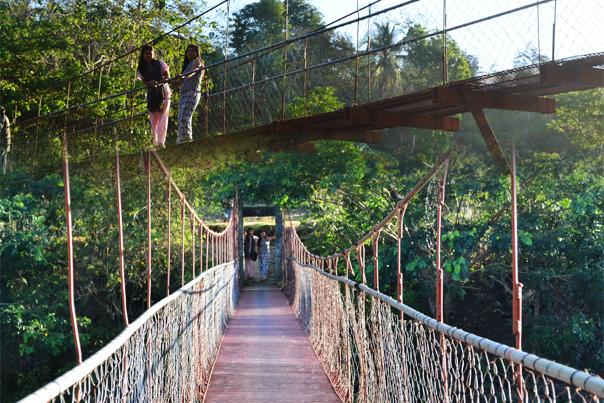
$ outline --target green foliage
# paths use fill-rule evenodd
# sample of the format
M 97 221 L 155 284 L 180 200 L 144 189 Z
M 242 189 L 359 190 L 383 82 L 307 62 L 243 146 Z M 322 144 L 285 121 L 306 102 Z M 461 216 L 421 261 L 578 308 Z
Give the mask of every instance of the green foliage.
M 337 97 L 334 95 L 336 91 L 335 87 L 316 87 L 308 93 L 306 100 L 302 97 L 296 97 L 286 106 L 285 117 L 287 119 L 297 118 L 335 111 L 340 109 L 346 104 L 342 102 L 339 102 Z
M 246 5 L 232 15 L 235 27 L 232 33 L 232 45 L 237 53 L 243 53 L 270 45 L 285 40 L 286 10 L 285 1 L 273 0 L 261 0 Z M 289 38 L 297 36 L 303 31 L 317 29 L 323 24 L 322 14 L 306 0 L 289 0 Z
M 412 41 L 404 46 L 406 54 L 403 59 L 403 73 L 405 76 L 405 81 L 411 90 L 415 91 L 439 85 L 443 83 L 442 70 L 442 59 L 443 39 L 440 35 L 424 39 Z M 448 79 L 451 82 L 466 79 L 471 77 L 472 73 L 467 55 L 463 52 L 455 40 L 448 38 L 447 43 Z M 407 31 L 403 39 L 405 41 L 424 36 L 430 33 L 428 29 L 418 24 L 412 22 L 408 23 Z

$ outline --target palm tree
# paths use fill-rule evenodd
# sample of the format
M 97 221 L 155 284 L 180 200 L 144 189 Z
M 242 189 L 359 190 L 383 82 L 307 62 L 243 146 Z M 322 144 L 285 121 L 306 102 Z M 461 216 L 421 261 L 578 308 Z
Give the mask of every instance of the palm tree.
M 384 99 L 387 91 L 391 91 L 400 83 L 401 73 L 401 69 L 399 63 L 401 45 L 396 45 L 398 35 L 396 25 L 387 22 L 385 23 L 375 23 L 375 32 L 372 36 L 371 41 L 371 50 L 383 49 L 376 56 L 376 67 L 375 74 L 377 82 L 377 91 L 378 99 Z M 397 94 L 388 94 L 392 96 Z

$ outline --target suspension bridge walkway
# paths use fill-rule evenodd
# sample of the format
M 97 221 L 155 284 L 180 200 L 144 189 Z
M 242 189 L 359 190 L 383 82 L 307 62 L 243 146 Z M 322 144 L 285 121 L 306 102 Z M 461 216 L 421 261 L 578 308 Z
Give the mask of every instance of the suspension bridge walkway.
M 508 161 L 483 110 L 496 109 L 547 114 L 556 112 L 553 94 L 603 87 L 604 58 L 597 21 L 585 20 L 581 26 L 571 24 L 579 16 L 598 15 L 579 1 L 554 14 L 555 36 L 549 37 L 552 58 L 541 60 L 540 9 L 553 1 L 540 1 L 510 8 L 501 3 L 487 14 L 469 17 L 461 6 L 450 6 L 448 24 L 433 32 L 372 47 L 370 24 L 383 23 L 415 13 L 430 15 L 429 3 L 413 0 L 380 11 L 337 24 L 205 67 L 204 93 L 196 114 L 195 143 L 159 151 L 149 148 L 147 114 L 139 96 L 143 88 L 126 89 L 91 101 L 77 98 L 67 82 L 66 108 L 13 122 L 14 146 L 10 156 L 11 167 L 27 166 L 39 171 L 62 163 L 65 190 L 71 320 L 79 365 L 21 401 L 168 402 L 273 401 L 416 402 L 511 401 L 584 402 L 604 399 L 603 379 L 522 351 L 522 287 L 518 275 L 514 153 Z M 178 167 L 208 167 L 212 161 L 254 157 L 259 150 L 313 152 L 313 141 L 324 139 L 379 144 L 381 129 L 406 127 L 459 132 L 459 113 L 471 113 L 498 167 L 512 177 L 512 241 L 515 347 L 503 345 L 443 323 L 443 272 L 440 263 L 440 225 L 448 162 L 456 146 L 446 152 L 383 220 L 348 249 L 330 256 L 317 256 L 308 251 L 285 215 L 280 218 L 282 257 L 278 269 L 281 288 L 266 286 L 243 287 L 241 205 L 237 200 L 225 231 L 217 232 L 206 224 L 173 179 L 170 171 Z M 74 300 L 70 171 L 109 157 L 114 158 L 119 222 L 121 297 L 125 328 L 119 336 L 88 359 L 82 360 Z M 429 317 L 404 304 L 400 252 L 403 218 L 411 200 L 437 175 L 439 186 L 437 233 L 436 319 Z M 147 311 L 132 323 L 128 321 L 124 267 L 120 180 L 120 161 L 132 164 L 142 150 L 147 178 L 148 240 L 148 280 Z M 477 77 L 449 81 L 447 48 L 431 62 L 442 75 L 410 84 L 401 78 L 387 83 L 383 69 L 391 51 L 434 39 L 455 39 L 463 48 L 478 43 L 489 48 L 487 64 L 508 66 Z M 180 205 L 182 274 L 190 270 L 193 280 L 164 298 L 152 306 L 151 167 L 162 175 L 166 183 L 168 210 L 174 196 Z M 397 294 L 395 299 L 379 291 L 379 235 L 385 230 L 397 234 L 399 244 Z M 344 82 L 337 92 L 339 104 L 330 110 L 312 114 L 307 96 L 312 89 L 332 86 Z M 523 46 L 537 43 L 540 61 L 510 68 L 519 48 L 510 49 L 504 38 L 521 34 Z M 352 43 L 336 56 L 320 53 L 321 48 L 340 37 Z M 185 262 L 184 233 L 190 225 L 192 262 Z M 374 268 L 373 288 L 368 287 L 364 269 L 370 260 Z M 391 78 L 411 74 L 412 66 L 398 66 Z M 363 281 L 355 282 L 352 260 L 356 260 Z M 171 246 L 170 224 L 167 228 L 168 257 Z M 123 57 L 107 62 L 104 67 L 124 61 Z M 29 100 L 22 103 L 23 110 L 32 110 Z M 560 47 L 559 43 L 570 38 L 571 46 Z M 34 100 L 40 112 L 43 96 Z M 363 36 L 367 49 L 361 49 Z

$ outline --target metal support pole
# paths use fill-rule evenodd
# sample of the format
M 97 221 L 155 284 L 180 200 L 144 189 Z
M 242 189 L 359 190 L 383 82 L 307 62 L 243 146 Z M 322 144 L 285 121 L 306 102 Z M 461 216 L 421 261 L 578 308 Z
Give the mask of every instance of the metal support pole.
M 95 149 L 97 136 L 98 120 L 98 113 L 99 103 L 98 101 L 96 106 L 95 115 L 95 125 L 93 143 L 92 160 L 94 163 L 95 155 Z M 101 66 L 99 73 L 98 89 L 97 94 L 97 101 L 100 99 L 101 91 L 102 79 L 102 75 L 103 69 Z
M 66 134 L 67 117 L 65 119 L 63 133 L 63 161 L 66 214 L 67 245 L 68 275 L 69 308 L 70 312 L 74 341 L 78 364 L 82 364 L 82 356 L 81 347 L 77 322 L 77 317 L 75 309 L 74 282 L 73 244 L 73 233 L 71 208 L 70 185 L 70 180 L 68 156 L 68 148 Z M 68 83 L 67 98 L 66 108 L 68 108 L 70 91 L 70 83 Z M 15 118 L 16 116 L 17 106 L 15 106 Z
M 437 214 L 437 256 L 436 258 L 437 274 L 436 307 L 437 322 L 443 323 L 443 305 L 444 293 L 443 289 L 444 285 L 444 275 L 441 264 L 441 238 L 442 229 L 441 225 L 442 213 L 442 206 L 444 205 L 445 197 L 445 189 L 446 177 L 448 166 L 448 158 L 444 163 L 444 172 L 441 178 L 440 169 L 439 170 L 439 184 L 438 191 Z M 446 342 L 444 335 L 440 334 L 441 354 L 442 359 L 441 366 L 443 379 L 444 399 L 445 402 L 449 402 L 447 386 L 447 367 L 446 363 L 447 359 L 446 348 L 445 344 Z
M 150 151 L 148 151 L 146 158 L 147 184 L 147 211 L 148 215 L 147 220 L 148 241 L 147 254 L 147 277 L 148 275 L 147 284 L 147 309 L 149 309 L 151 305 L 151 276 L 152 254 L 152 246 L 151 223 L 151 168 Z
M 373 244 L 374 264 L 374 289 L 379 292 L 379 267 L 378 248 L 378 244 L 380 232 L 380 230 L 376 230 L 374 234 Z
M 35 172 L 36 167 L 37 147 L 39 131 L 39 118 L 41 114 L 41 110 L 42 100 L 43 95 L 41 94 L 39 98 L 38 110 L 38 114 L 37 115 L 38 119 L 36 122 L 36 134 L 34 146 L 33 167 Z
M 371 101 L 371 57 L 370 53 L 371 49 L 370 42 L 370 18 L 368 18 L 368 24 L 367 45 L 367 54 L 368 52 L 367 58 L 368 64 L 367 62 L 368 68 L 368 103 L 372 102 Z M 369 16 L 371 13 L 371 7 L 369 7 Z
M 441 226 L 442 214 L 442 206 L 444 205 L 445 195 L 445 185 L 448 166 L 448 160 L 446 160 L 444 164 L 444 173 L 441 178 L 439 169 L 439 176 L 437 210 L 437 221 L 436 264 L 437 269 L 436 304 L 436 318 L 438 322 L 443 323 L 443 271 L 441 265 L 441 244 L 442 230 Z
M 442 66 L 443 84 L 448 84 L 448 65 L 447 44 L 447 34 L 446 29 L 447 25 L 446 16 L 446 0 L 443 0 L 443 39 L 442 62 Z
M 206 234 L 206 271 L 207 271 L 209 267 L 209 263 L 210 243 L 210 236 L 211 234 L 209 230 Z
M 284 60 L 283 81 L 282 94 L 281 117 L 281 121 L 285 120 L 285 91 L 286 81 L 287 61 L 287 57 L 288 45 L 287 47 L 288 36 L 289 6 L 289 0 L 286 0 L 285 3 L 286 3 L 285 34 L 285 42 L 286 42 L 284 50 Z
M 167 295 L 170 295 L 170 280 L 171 258 L 171 172 L 168 177 L 167 188 L 167 206 L 168 210 L 167 215 L 168 236 L 167 259 L 167 283 L 166 287 L 167 291 Z
M 203 273 L 203 223 L 202 221 L 199 225 L 199 274 Z
M 116 163 L 115 167 L 116 173 L 116 186 L 118 218 L 119 244 L 120 273 L 120 277 L 123 315 L 124 317 L 124 323 L 127 328 L 129 322 L 127 310 L 127 306 L 125 282 L 126 282 L 125 273 L 124 248 L 123 231 L 122 206 L 121 199 L 121 184 L 120 173 L 119 152 L 116 140 L 115 149 L 115 159 Z
M 304 67 L 303 86 L 304 84 L 304 117 L 308 116 L 307 115 L 307 46 L 308 38 L 305 38 L 304 51 L 303 57 Z
M 204 79 L 205 91 L 205 103 L 204 114 L 205 120 L 204 124 L 205 130 L 205 137 L 209 136 L 208 135 L 208 131 L 209 125 L 208 121 L 209 115 L 209 90 L 208 81 Z
M 516 336 L 516 348 L 522 351 L 522 289 L 523 285 L 519 282 L 518 267 L 518 240 L 517 209 L 516 176 L 516 167 L 515 146 L 513 143 L 511 155 L 511 187 L 512 221 L 512 266 L 513 272 L 512 276 L 513 286 L 513 332 Z M 520 401 L 522 401 L 523 389 L 522 366 L 518 364 L 516 367 Z
M 184 286 L 185 270 L 185 199 L 183 196 L 181 199 L 181 238 L 182 242 L 181 253 L 181 286 Z
M 130 108 L 130 123 L 129 144 L 129 152 L 132 153 L 132 148 L 133 126 L 133 117 L 135 94 L 134 89 L 136 88 L 137 72 L 137 68 L 135 68 L 134 71 L 134 77 L 133 81 L 132 92 Z
M 397 294 L 397 300 L 399 303 L 403 303 L 403 275 L 401 269 L 401 242 L 403 235 L 403 224 L 404 216 L 406 211 L 407 205 L 405 205 L 398 211 L 397 218 Z M 407 388 L 407 376 L 406 365 L 405 350 L 403 347 L 402 352 L 402 366 L 404 402 L 407 403 L 409 400 Z M 401 338 L 403 341 L 403 345 L 405 345 L 404 341 L 405 339 L 405 329 L 404 314 L 402 310 L 400 313 L 401 331 Z
M 552 62 L 555 61 L 555 41 L 556 25 L 557 5 L 557 1 L 554 1 L 554 20 L 552 28 Z
M 362 277 L 362 284 L 366 284 L 365 263 L 365 254 L 364 245 L 362 245 L 356 250 L 357 253 L 357 257 Z
M 359 62 L 359 45 L 360 23 L 360 17 L 359 4 L 358 0 L 357 1 L 357 26 L 356 49 L 356 63 L 355 82 L 354 97 L 354 101 L 355 107 L 358 103 L 358 84 Z
M 227 19 L 225 40 L 225 44 L 224 53 L 225 53 L 223 77 L 223 108 L 222 112 L 223 126 L 223 134 L 226 134 L 226 87 L 227 59 L 229 31 L 230 7 L 230 0 L 227 3 Z
M 192 279 L 195 279 L 195 240 L 196 236 L 195 229 L 196 216 L 192 213 L 191 220 L 191 224 L 192 244 Z
M 256 60 L 254 59 L 252 62 L 252 89 L 251 87 L 252 95 L 251 109 L 252 119 L 252 127 L 256 126 L 255 125 L 255 64 Z

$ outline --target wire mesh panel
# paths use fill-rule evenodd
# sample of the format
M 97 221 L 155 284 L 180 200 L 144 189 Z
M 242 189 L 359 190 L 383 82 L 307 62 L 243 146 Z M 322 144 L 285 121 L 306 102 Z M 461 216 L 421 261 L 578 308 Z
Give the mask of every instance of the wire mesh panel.
M 106 347 L 80 365 L 38 391 L 22 400 L 22 402 L 141 402 L 201 402 L 207 389 L 212 367 L 229 320 L 233 316 L 239 296 L 238 270 L 235 263 L 230 261 L 205 272 L 170 296 L 159 302 L 128 327 Z
M 327 28 L 244 54 L 207 66 L 201 99 L 194 116 L 194 138 L 200 138 L 245 130 L 283 119 L 307 116 L 353 105 L 362 105 L 408 94 L 451 83 L 473 79 L 474 86 L 480 86 L 490 78 L 504 73 L 518 80 L 519 71 L 528 80 L 539 81 L 539 65 L 597 54 L 601 57 L 604 38 L 600 22 L 604 16 L 604 6 L 601 2 L 558 0 L 468 3 L 464 1 L 412 0 L 383 7 L 365 8 L 352 21 L 330 24 Z M 43 156 L 43 142 L 58 138 L 65 132 L 79 135 L 76 142 L 82 154 L 95 155 L 98 141 L 109 134 L 96 128 L 124 121 L 130 123 L 130 127 L 120 124 L 121 130 L 129 134 L 129 147 L 137 151 L 147 147 L 151 136 L 148 121 L 134 128 L 130 118 L 144 114 L 146 107 L 144 88 L 130 89 L 94 100 L 77 96 L 82 85 L 94 85 L 94 80 L 89 83 L 75 81 L 71 87 L 71 107 L 36 117 L 32 115 L 13 124 L 13 167 L 43 158 L 55 159 L 62 154 L 56 144 L 49 148 L 55 151 Z M 172 129 L 176 127 L 177 104 L 173 104 Z M 173 101 L 178 102 L 178 89 L 174 89 Z
M 313 266 L 303 264 L 291 258 L 286 263 L 285 290 L 294 312 L 308 336 L 315 351 L 336 391 L 344 402 L 598 402 L 604 394 L 604 381 L 584 374 L 602 393 L 595 394 L 534 369 L 533 363 L 540 361 L 547 362 L 548 370 L 558 366 L 558 374 L 563 372 L 562 368 L 573 371 L 576 377 L 580 372 L 524 353 L 526 365 L 519 367 L 518 359 L 511 360 L 511 352 L 520 353 L 515 349 L 481 338 L 442 324 L 361 284 L 324 272 Z

